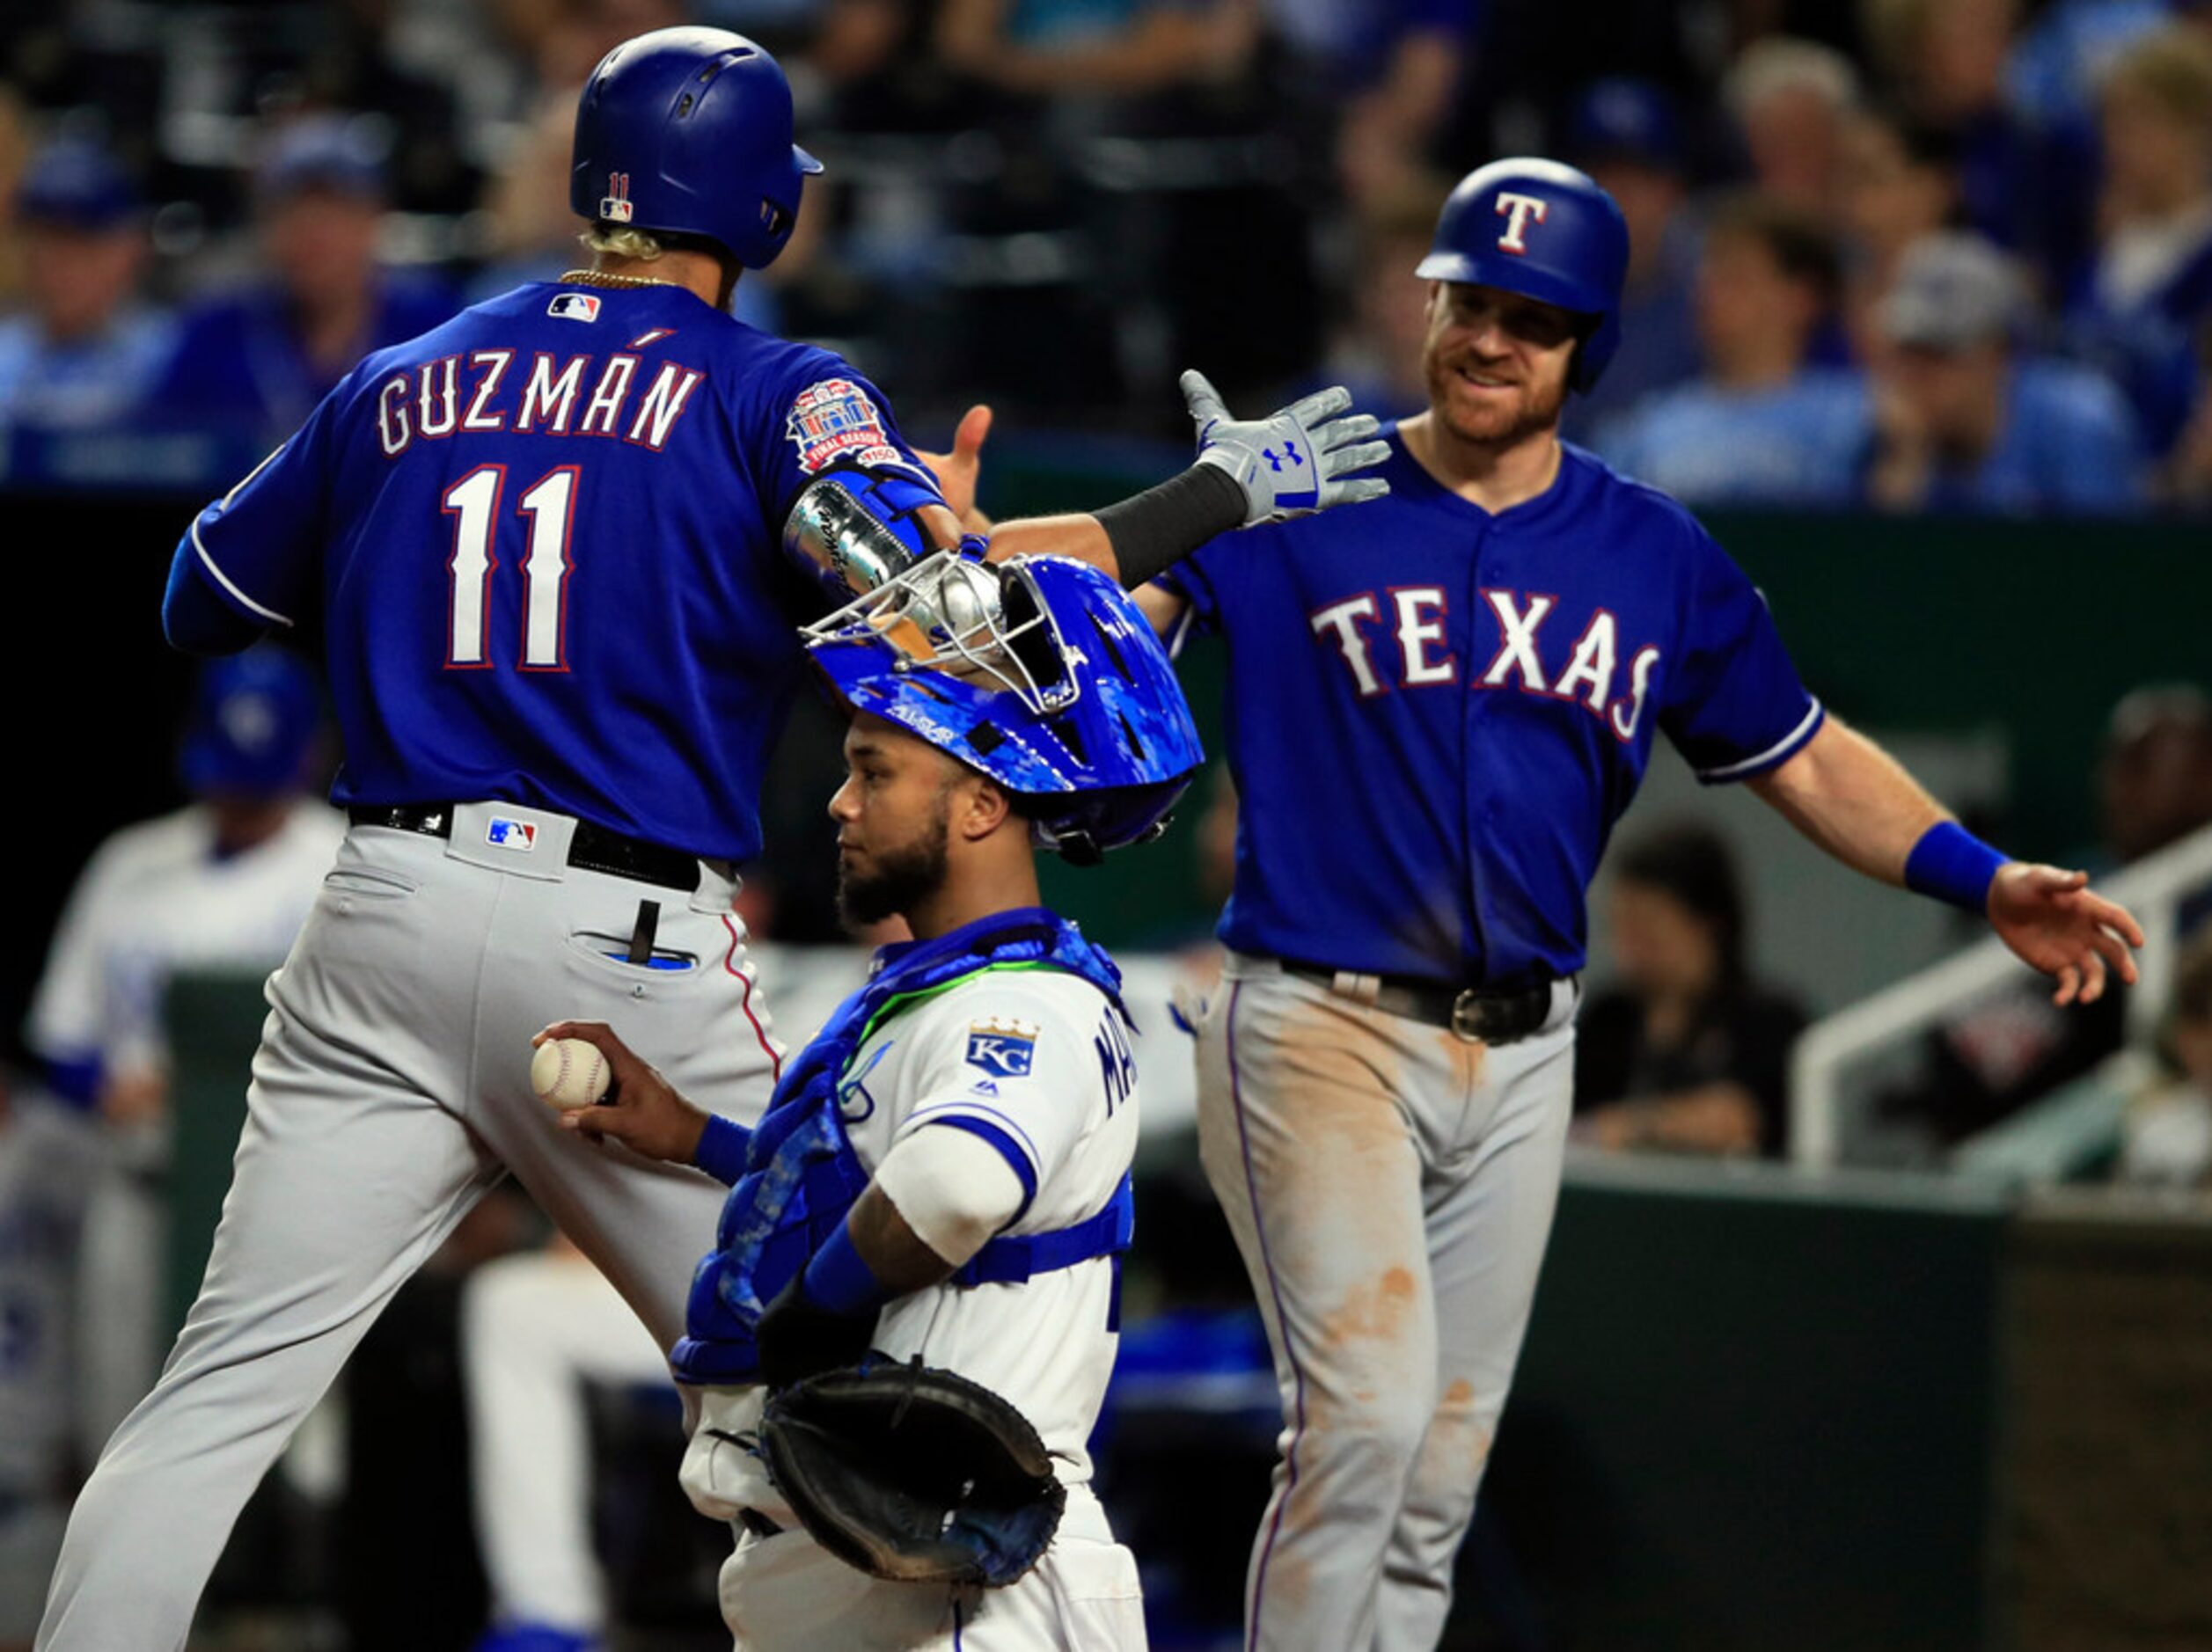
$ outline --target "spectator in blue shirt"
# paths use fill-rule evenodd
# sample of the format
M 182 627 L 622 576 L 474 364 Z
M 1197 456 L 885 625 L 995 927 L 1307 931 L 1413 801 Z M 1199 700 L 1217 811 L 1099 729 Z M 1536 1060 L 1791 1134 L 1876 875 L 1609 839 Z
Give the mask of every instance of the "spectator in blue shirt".
M 440 282 L 384 273 L 376 255 L 386 201 L 385 167 L 357 124 L 335 116 L 311 116 L 276 134 L 255 176 L 255 208 L 262 250 L 275 281 L 210 300 L 187 314 L 182 339 L 156 394 L 163 419 L 253 434 L 271 445 L 298 428 L 329 389 L 366 354 L 418 335 L 448 318 L 458 306 L 455 296 Z
M 1810 211 L 1826 211 L 1835 205 L 1847 126 L 1858 100 L 1858 78 L 1851 62 L 1835 48 L 1811 40 L 1776 35 L 1750 44 L 1731 67 L 1721 88 L 1750 169 L 1752 185 L 1762 194 Z
M 25 259 L 27 311 L 0 322 L 0 421 L 58 430 L 112 427 L 139 405 L 173 347 L 173 321 L 136 301 L 148 250 L 141 200 L 123 169 L 105 150 L 85 140 L 62 140 L 37 153 L 25 171 L 15 208 Z
M 2013 342 L 2025 318 L 2025 296 L 2013 268 L 1986 238 L 1955 230 L 1927 237 L 1909 250 L 1877 317 L 1883 346 L 1877 358 L 1874 454 L 1868 473 L 1868 500 L 1883 508 L 2018 514 L 2070 513 L 2124 514 L 2146 505 L 2145 469 L 2128 409 L 2111 384 L 2092 370 L 2069 363 L 2018 359 Z
M 1957 223 L 1961 199 L 1955 143 L 1951 135 L 1894 106 L 1877 106 L 1856 116 L 1846 136 L 1838 218 L 1847 242 L 1846 322 L 1857 359 L 1871 358 L 1881 338 L 1874 311 L 1893 286 L 1906 252 L 1923 238 Z
M 1575 99 L 1564 129 L 1565 158 L 1593 177 L 1619 202 L 1630 230 L 1630 254 L 1622 300 L 1622 343 L 1594 391 L 1570 399 L 1564 427 L 1570 440 L 1582 441 L 1653 393 L 1696 377 L 1699 365 L 1694 296 L 1697 235 L 1686 203 L 1687 150 L 1679 112 L 1665 91 L 1650 81 L 1611 77 L 1590 84 Z
M 1451 117 L 1473 54 L 1476 32 L 1487 8 L 1478 0 L 1260 0 L 1260 9 L 1273 37 L 1285 48 L 1294 70 L 1327 105 L 1341 111 L 1335 143 L 1338 179 L 1354 206 L 1369 206 L 1404 188 L 1431 165 L 1439 135 Z
M 1650 398 L 1623 421 L 1600 432 L 1596 445 L 1606 458 L 1633 477 L 1654 484 L 1695 507 L 1723 502 L 1821 507 L 1847 505 L 1856 499 L 1868 426 L 1865 386 L 1857 371 L 1808 365 L 1810 344 L 1837 298 L 1840 268 L 1836 245 L 1819 217 L 1785 203 L 1754 194 L 1729 201 L 1709 219 L 1696 289 L 1697 324 L 1706 366 L 1703 378 Z
M 2078 256 L 2089 236 L 2096 165 L 2091 135 L 2078 121 L 2048 124 L 2015 102 L 2007 78 L 2025 7 L 2018 0 L 1862 0 L 1867 43 L 1899 95 L 1915 119 L 1949 133 L 1955 148 L 1964 222 L 2054 278 L 2062 274 Z
M 2076 295 L 2070 318 L 2076 340 L 2123 384 L 2154 452 L 2168 451 L 2206 389 L 2194 348 L 2212 320 L 2212 32 L 2179 24 L 2137 40 L 2116 56 L 2103 80 L 2102 125 L 2105 172 L 2098 253 L 2084 290 Z

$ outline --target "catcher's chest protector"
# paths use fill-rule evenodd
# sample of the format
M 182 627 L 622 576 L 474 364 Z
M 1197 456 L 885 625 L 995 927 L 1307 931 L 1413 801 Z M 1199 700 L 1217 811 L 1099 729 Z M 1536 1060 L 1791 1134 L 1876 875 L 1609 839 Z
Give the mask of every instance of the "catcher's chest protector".
M 979 974 L 994 969 L 1055 969 L 1080 976 L 1119 1006 L 1119 970 L 1073 925 L 1040 908 L 998 915 L 933 940 L 890 950 L 869 983 L 845 1002 L 785 1074 L 751 1145 L 747 1170 L 724 1203 L 714 1250 L 701 1261 L 692 1284 L 685 1333 L 670 1357 L 675 1374 L 683 1381 L 715 1386 L 758 1379 L 754 1330 L 765 1306 L 842 1224 L 870 1179 L 846 1130 L 839 1110 L 839 1085 L 855 1054 L 883 1021 Z M 993 1239 L 953 1279 L 959 1285 L 1014 1282 L 1128 1248 L 1133 1233 L 1133 1197 L 1126 1178 L 1110 1202 L 1087 1221 L 1048 1233 Z

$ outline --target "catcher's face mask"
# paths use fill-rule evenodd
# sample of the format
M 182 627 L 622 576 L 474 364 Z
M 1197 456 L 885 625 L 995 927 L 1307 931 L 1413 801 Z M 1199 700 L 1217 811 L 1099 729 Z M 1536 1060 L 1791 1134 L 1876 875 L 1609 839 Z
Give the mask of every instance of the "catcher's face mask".
M 1165 654 L 1140 611 L 1112 580 L 1089 565 L 1063 558 L 1027 558 L 996 566 L 984 561 L 979 539 L 912 567 L 803 632 L 810 656 L 834 694 L 851 708 L 885 718 L 1027 799 L 1065 800 L 1031 811 L 1037 841 L 1079 862 L 1155 833 L 1203 757 L 1194 726 Z

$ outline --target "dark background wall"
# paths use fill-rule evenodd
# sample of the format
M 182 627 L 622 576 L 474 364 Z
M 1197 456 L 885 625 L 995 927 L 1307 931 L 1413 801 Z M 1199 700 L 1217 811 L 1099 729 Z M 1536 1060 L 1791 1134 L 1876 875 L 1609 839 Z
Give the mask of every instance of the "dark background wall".
M 2212 545 L 2201 524 L 2017 523 L 1800 516 L 1714 517 L 1710 525 L 1765 589 L 1806 680 L 1842 715 L 1886 728 L 2003 731 L 2011 751 L 2011 805 L 1995 828 L 2017 852 L 2051 858 L 2076 854 L 2093 838 L 2090 781 L 2102 721 L 2122 692 L 2145 682 L 2186 678 L 2212 687 Z M 4 665 L 13 804 L 10 830 L 26 866 L 0 963 L 0 1018 L 13 1045 L 54 919 L 84 859 L 109 830 L 177 802 L 171 750 L 192 667 L 162 641 L 157 608 L 172 550 L 202 499 L 119 493 L 99 496 L 0 491 L 24 579 Z M 1088 872 L 1049 866 L 1047 895 L 1110 945 L 1140 945 L 1204 927 L 1190 822 L 1201 805 L 1194 796 L 1168 844 Z M 1090 507 L 1161 477 L 1177 463 L 1176 450 L 1139 444 L 1072 440 L 1005 444 L 991 452 L 985 502 L 1001 515 Z M 771 856 L 782 848 L 798 873 L 816 866 L 823 778 L 837 773 L 833 726 L 814 715 L 795 722 L 783 798 L 770 798 Z M 1219 646 L 1200 642 L 1186 653 L 1183 675 L 1211 746 L 1218 744 Z

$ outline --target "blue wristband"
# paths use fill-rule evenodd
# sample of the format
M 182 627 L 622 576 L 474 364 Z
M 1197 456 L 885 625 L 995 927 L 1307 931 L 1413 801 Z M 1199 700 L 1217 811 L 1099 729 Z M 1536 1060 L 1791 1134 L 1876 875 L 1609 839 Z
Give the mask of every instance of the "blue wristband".
M 1996 874 L 2010 859 L 1968 832 L 1954 821 L 1943 821 L 1929 829 L 1914 845 L 1905 866 L 1905 884 L 1912 891 L 1938 899 L 1980 916 L 1986 915 L 1989 888 Z
M 802 1293 L 817 1305 L 839 1315 L 855 1315 L 879 1308 L 891 1296 L 853 1245 L 848 1223 L 841 1224 L 809 1261 L 803 1276 Z
M 745 1172 L 752 1132 L 720 1115 L 711 1115 L 708 1119 L 693 1154 L 693 1165 L 712 1175 L 725 1187 L 734 1187 Z

